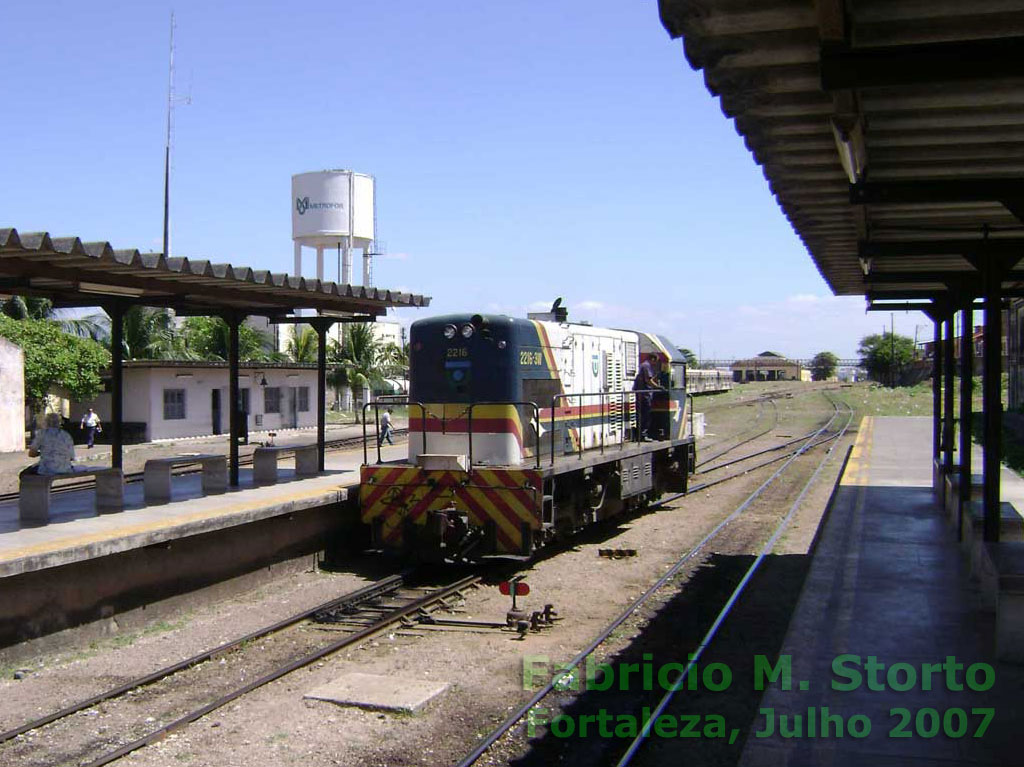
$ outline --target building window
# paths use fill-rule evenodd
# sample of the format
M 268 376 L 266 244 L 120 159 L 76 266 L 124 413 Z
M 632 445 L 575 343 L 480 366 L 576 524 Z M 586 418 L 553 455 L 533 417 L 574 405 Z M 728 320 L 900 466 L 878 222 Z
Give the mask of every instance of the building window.
M 163 416 L 164 420 L 182 420 L 186 419 L 186 393 L 185 389 L 163 389 Z
M 250 391 L 248 387 L 239 389 L 239 411 L 248 414 L 250 411 Z
M 272 413 L 279 414 L 281 411 L 281 391 L 279 387 L 266 387 L 264 390 L 264 412 L 268 414 Z
M 310 409 L 309 397 L 310 387 L 306 386 L 297 387 L 297 410 L 300 412 L 308 412 Z

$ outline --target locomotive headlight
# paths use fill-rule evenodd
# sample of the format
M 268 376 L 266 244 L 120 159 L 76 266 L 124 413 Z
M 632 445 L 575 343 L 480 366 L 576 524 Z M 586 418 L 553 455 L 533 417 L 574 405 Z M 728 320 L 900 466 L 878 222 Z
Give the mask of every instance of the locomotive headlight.
M 444 337 L 449 340 L 453 339 L 456 336 L 457 330 L 456 326 L 452 324 L 449 324 L 444 327 L 443 332 Z
M 507 346 L 507 342 L 504 340 L 499 340 L 497 344 L 498 349 L 505 349 Z
M 472 324 L 467 324 L 461 327 L 461 333 L 464 338 L 469 339 L 474 333 L 474 328 Z

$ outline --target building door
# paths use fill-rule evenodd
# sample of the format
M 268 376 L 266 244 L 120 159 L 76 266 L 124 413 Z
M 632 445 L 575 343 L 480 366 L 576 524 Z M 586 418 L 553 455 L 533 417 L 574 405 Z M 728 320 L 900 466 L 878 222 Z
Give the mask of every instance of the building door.
M 297 387 L 284 387 L 284 401 L 282 404 L 282 428 L 297 428 L 298 422 L 298 392 Z
M 212 432 L 216 436 L 222 434 L 221 421 L 221 392 L 219 388 L 212 388 L 211 393 Z

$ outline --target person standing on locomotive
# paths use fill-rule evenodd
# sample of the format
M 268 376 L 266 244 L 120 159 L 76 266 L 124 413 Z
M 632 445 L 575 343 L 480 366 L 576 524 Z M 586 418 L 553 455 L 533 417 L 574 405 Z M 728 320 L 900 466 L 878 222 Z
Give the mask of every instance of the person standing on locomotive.
M 654 390 L 664 389 L 657 381 L 657 374 L 653 356 L 648 356 L 641 363 L 632 387 L 637 394 L 637 405 L 639 418 L 640 441 L 653 441 L 649 434 L 653 396 Z

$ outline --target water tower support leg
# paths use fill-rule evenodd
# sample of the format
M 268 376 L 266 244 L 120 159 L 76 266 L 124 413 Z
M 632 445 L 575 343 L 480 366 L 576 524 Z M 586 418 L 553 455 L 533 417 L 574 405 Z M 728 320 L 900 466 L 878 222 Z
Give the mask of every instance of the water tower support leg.
M 297 278 L 302 276 L 302 246 L 297 240 L 294 244 L 294 276 Z

